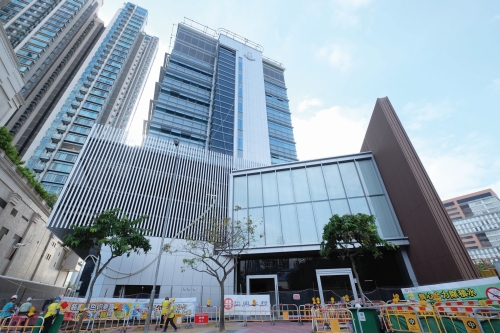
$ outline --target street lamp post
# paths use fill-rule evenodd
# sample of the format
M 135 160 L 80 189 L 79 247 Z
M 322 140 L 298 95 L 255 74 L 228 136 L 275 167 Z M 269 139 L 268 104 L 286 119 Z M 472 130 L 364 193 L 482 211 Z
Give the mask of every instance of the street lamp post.
M 211 210 L 217 203 L 217 194 L 206 194 L 212 198 L 212 204 L 208 208 L 181 230 L 180 230 L 174 235 L 169 243 L 164 247 L 164 240 L 166 236 L 166 222 L 169 221 L 169 212 L 171 208 L 171 204 L 172 200 L 169 194 L 169 200 L 167 208 L 167 218 L 165 219 L 164 232 L 163 230 L 159 253 L 157 258 L 157 262 L 156 273 L 154 279 L 153 289 L 150 298 L 149 309 L 146 320 L 145 325 L 144 333 L 148 333 L 152 315 L 154 302 L 154 298 L 157 281 L 159 270 L 161 255 L 165 248 L 170 248 L 176 238 L 195 224 Z
M 159 254 L 157 258 L 157 263 L 155 273 L 153 278 L 154 282 L 150 298 L 148 311 L 144 329 L 144 333 L 148 333 L 149 328 L 151 320 L 151 316 L 153 311 L 154 300 L 161 259 L 167 228 L 170 220 L 170 214 L 173 202 L 173 193 L 176 187 L 177 180 L 178 164 L 178 152 L 179 140 L 174 138 L 174 144 L 176 148 L 174 167 L 173 179 L 171 183 L 168 199 L 168 203 L 167 207 L 166 216 L 164 220 L 162 233 L 159 250 Z

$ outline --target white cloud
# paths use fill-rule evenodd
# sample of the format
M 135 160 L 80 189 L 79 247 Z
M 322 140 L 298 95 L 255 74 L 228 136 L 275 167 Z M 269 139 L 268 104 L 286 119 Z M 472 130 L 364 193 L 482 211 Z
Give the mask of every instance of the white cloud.
M 322 101 L 318 98 L 309 98 L 311 99 L 306 99 L 301 102 L 300 103 L 298 106 L 298 111 L 301 113 L 311 108 L 311 107 L 320 106 L 322 105 Z
M 349 52 L 345 47 L 338 44 L 332 44 L 332 45 L 320 48 L 317 53 L 317 56 L 323 59 L 326 59 L 332 67 L 337 69 L 341 71 L 347 71 L 351 66 L 351 57 Z
M 337 23 L 345 27 L 353 27 L 358 25 L 360 21 L 358 13 L 359 10 L 368 6 L 371 2 L 371 0 L 337 0 L 333 3 L 335 4 L 333 16 L 332 18 L 334 23 Z
M 307 119 L 293 117 L 293 122 L 295 138 L 297 145 L 298 156 L 300 160 L 304 160 L 350 154 L 359 152 L 369 120 L 369 116 L 371 111 L 371 107 L 352 108 L 339 106 L 333 106 L 329 108 L 320 110 Z
M 481 153 L 487 151 L 492 151 L 489 148 L 492 143 L 488 139 L 478 135 L 472 134 L 467 137 L 467 143 L 462 145 L 456 145 L 456 138 L 453 137 L 443 138 L 437 141 L 436 138 L 428 139 L 420 137 L 412 140 L 413 143 L 426 170 L 442 200 L 444 200 L 476 191 L 487 188 L 492 188 L 494 191 L 500 189 L 500 176 L 497 171 L 500 167 L 500 158 L 494 154 Z
M 436 104 L 424 103 L 426 104 L 419 104 L 411 102 L 404 106 L 403 111 L 407 116 L 410 122 L 410 124 L 406 126 L 408 130 L 409 129 L 420 129 L 423 123 L 431 121 L 438 119 L 444 119 L 450 117 L 454 111 L 453 107 L 447 102 L 443 102 Z
M 500 92 L 500 79 L 496 79 L 494 80 L 493 81 L 493 85 L 494 89 L 499 90 Z

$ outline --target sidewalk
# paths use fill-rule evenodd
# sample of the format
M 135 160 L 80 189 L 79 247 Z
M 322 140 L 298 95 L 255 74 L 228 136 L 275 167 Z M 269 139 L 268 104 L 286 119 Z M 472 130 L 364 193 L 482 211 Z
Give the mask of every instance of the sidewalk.
M 242 323 L 226 322 L 225 325 L 226 333 L 311 333 L 311 322 L 305 322 L 304 325 L 300 326 L 295 322 L 277 322 L 273 327 L 270 322 L 249 322 L 245 328 Z M 184 323 L 176 332 L 197 333 L 217 333 L 219 329 L 215 327 L 215 323 L 212 323 L 204 325 L 197 325 L 192 328 L 186 329 Z M 127 330 L 127 332 L 132 332 L 136 333 L 143 332 L 142 328 L 135 330 Z M 166 332 L 174 332 L 173 328 L 169 327 Z M 161 333 L 161 330 L 158 326 L 157 333 Z M 154 325 L 150 331 L 150 332 L 154 332 Z

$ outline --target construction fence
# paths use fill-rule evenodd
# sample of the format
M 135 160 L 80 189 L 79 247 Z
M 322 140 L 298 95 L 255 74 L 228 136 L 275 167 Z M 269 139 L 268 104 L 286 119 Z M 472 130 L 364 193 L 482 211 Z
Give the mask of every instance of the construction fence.
M 224 316 L 225 322 L 240 322 L 244 327 L 256 322 L 265 322 L 271 325 L 280 325 L 280 323 L 292 323 L 304 326 L 304 331 L 319 332 L 351 332 L 362 333 L 395 332 L 468 333 L 500 333 L 500 301 L 482 300 L 480 301 L 449 301 L 430 304 L 425 302 L 419 303 L 402 302 L 397 304 L 381 302 L 370 302 L 361 308 L 358 303 L 348 302 L 341 302 L 325 304 L 275 304 L 271 306 L 249 305 Z M 138 316 L 132 316 L 123 309 L 119 311 L 113 311 L 111 318 L 106 310 L 101 310 L 103 315 L 96 315 L 95 311 L 67 312 L 58 316 L 49 332 L 73 332 L 81 316 L 83 315 L 82 330 L 94 332 L 125 332 L 144 328 L 145 320 Z M 211 323 L 219 324 L 221 319 L 220 307 L 208 306 L 198 306 L 194 311 L 175 314 L 174 321 L 178 327 L 187 329 Z M 0 332 L 39 333 L 44 325 L 43 315 L 36 315 L 29 318 L 23 315 L 15 315 L 2 321 L 0 327 Z M 161 330 L 161 311 L 153 310 L 150 330 Z

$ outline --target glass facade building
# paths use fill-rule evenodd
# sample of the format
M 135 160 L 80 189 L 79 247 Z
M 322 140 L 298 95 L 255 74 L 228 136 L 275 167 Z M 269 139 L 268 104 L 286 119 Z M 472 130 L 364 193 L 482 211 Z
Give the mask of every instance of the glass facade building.
M 371 154 L 356 155 L 301 163 L 301 162 L 233 172 L 233 203 L 229 206 L 242 208 L 233 212 L 233 221 L 249 218 L 259 224 L 256 234 L 263 234 L 264 238 L 257 238 L 253 251 L 258 251 L 257 248 L 274 247 L 289 247 L 309 245 L 319 248 L 324 226 L 334 214 L 342 215 L 362 213 L 375 215 L 379 233 L 383 238 L 406 243 Z
M 144 131 L 149 134 L 165 138 L 179 138 L 183 143 L 195 146 L 268 165 L 278 163 L 296 161 L 297 157 L 283 73 L 285 69 L 279 64 L 262 56 L 262 47 L 224 29 L 214 31 L 190 21 L 178 25 L 175 41 L 171 53 L 166 56 Z
M 59 193 L 68 177 L 85 142 L 94 124 L 105 120 L 117 114 L 106 112 L 108 105 L 115 103 L 123 86 L 129 84 L 131 79 L 126 76 L 132 70 L 140 73 L 140 67 L 131 67 L 138 53 L 141 49 L 141 42 L 144 38 L 143 30 L 147 20 L 147 10 L 128 2 L 123 8 L 119 10 L 88 57 L 79 74 L 72 81 L 65 93 L 65 97 L 59 101 L 54 114 L 39 135 L 38 146 L 33 145 L 27 152 L 29 158 L 27 166 L 36 172 L 43 186 L 50 192 Z M 142 56 L 148 58 L 148 53 L 143 51 Z M 140 84 L 145 85 L 144 75 Z

